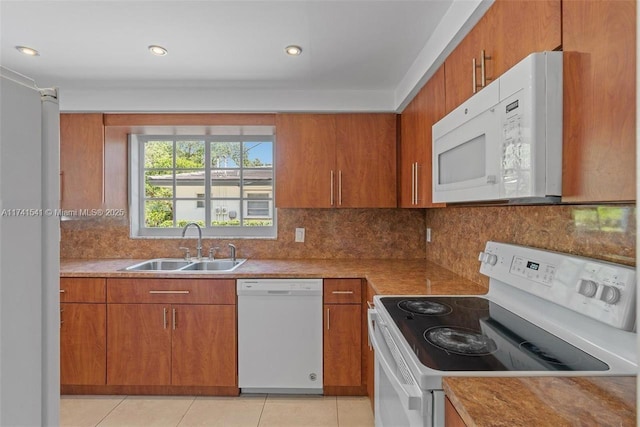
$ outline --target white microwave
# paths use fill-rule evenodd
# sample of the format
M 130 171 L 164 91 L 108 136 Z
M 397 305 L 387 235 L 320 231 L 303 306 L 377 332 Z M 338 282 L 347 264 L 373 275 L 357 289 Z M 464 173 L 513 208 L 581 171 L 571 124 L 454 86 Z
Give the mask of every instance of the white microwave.
M 535 203 L 556 203 L 560 201 L 562 178 L 562 52 L 541 52 L 531 54 L 486 87 L 458 107 L 433 126 L 433 202 L 470 202 L 503 201 L 516 204 Z

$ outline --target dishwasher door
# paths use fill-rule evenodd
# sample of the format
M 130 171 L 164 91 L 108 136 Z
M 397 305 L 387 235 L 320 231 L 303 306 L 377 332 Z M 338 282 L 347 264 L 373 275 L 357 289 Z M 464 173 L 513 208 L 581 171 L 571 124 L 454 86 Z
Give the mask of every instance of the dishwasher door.
M 323 394 L 323 346 L 322 279 L 239 279 L 237 283 L 238 305 L 238 380 L 242 393 L 290 393 Z

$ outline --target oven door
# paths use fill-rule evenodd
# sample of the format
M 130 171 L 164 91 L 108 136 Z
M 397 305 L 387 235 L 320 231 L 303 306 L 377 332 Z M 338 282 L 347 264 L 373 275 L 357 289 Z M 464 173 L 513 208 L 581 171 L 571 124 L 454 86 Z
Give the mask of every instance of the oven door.
M 386 325 L 380 319 L 375 309 L 370 309 L 368 313 L 368 334 L 374 350 L 374 393 L 375 427 L 444 427 L 444 394 L 442 390 L 422 390 L 408 368 Z

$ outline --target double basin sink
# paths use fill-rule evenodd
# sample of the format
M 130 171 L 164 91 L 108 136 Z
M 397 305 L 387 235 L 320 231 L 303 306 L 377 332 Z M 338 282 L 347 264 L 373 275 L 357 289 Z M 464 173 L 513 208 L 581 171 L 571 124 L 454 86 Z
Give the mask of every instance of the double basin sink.
M 121 271 L 172 272 L 183 272 L 187 273 L 202 272 L 216 272 L 223 273 L 230 272 L 234 270 L 246 261 L 246 259 L 219 259 L 211 260 L 207 259 L 197 260 L 192 260 L 188 261 L 183 259 L 169 258 L 160 258 L 158 259 L 153 259 L 129 266 L 121 270 Z

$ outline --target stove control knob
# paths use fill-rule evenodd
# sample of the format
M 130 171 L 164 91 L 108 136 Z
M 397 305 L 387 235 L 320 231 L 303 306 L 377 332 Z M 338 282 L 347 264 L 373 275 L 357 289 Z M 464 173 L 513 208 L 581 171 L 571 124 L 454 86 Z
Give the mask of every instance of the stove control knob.
M 600 297 L 601 300 L 609 304 L 614 304 L 618 302 L 620 298 L 620 292 L 617 288 L 610 286 L 603 286 L 603 288 Z
M 578 283 L 576 289 L 578 293 L 587 297 L 590 298 L 594 297 L 596 294 L 598 286 L 597 283 L 591 280 L 581 279 Z

